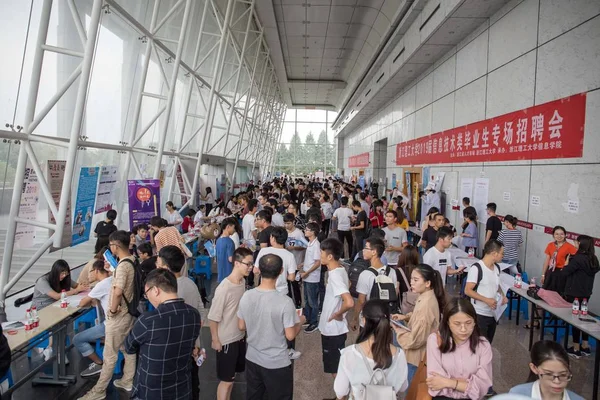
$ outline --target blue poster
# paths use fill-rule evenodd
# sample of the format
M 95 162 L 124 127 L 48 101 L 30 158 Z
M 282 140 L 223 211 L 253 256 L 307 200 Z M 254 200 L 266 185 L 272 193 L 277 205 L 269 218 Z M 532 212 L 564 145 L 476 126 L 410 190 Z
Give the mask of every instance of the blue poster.
M 423 191 L 428 186 L 430 178 L 430 167 L 423 167 Z
M 94 208 L 96 197 L 99 172 L 99 167 L 82 167 L 80 171 L 79 183 L 73 220 L 72 240 L 71 247 L 89 240 L 92 220 L 94 213 Z
M 358 180 L 358 184 L 364 191 L 365 185 L 365 177 L 364 175 L 360 175 Z
M 397 177 L 396 173 L 393 173 L 392 176 L 392 189 L 396 189 L 397 185 Z

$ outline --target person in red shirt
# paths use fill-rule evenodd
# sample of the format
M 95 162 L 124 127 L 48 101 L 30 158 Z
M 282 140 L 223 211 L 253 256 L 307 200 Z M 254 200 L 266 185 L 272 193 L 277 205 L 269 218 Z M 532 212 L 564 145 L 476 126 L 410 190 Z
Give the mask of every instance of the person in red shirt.
M 183 234 L 188 232 L 194 228 L 194 217 L 196 213 L 196 211 L 192 209 L 189 209 L 186 216 L 183 219 L 182 226 L 182 230 Z
M 383 205 L 380 200 L 375 200 L 369 215 L 370 220 L 373 228 L 383 228 L 384 224 L 384 220 Z

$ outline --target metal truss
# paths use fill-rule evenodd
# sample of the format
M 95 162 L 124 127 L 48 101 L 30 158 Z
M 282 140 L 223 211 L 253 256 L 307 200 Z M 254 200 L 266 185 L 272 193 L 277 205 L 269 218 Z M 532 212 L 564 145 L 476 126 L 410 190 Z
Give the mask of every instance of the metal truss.
M 169 200 L 175 195 L 185 196 L 189 199 L 183 206 L 196 203 L 200 170 L 205 154 L 234 162 L 234 170 L 228 181 L 228 193 L 232 192 L 236 179 L 236 171 L 240 163 L 260 169 L 263 177 L 272 169 L 277 142 L 280 137 L 286 108 L 264 35 L 264 29 L 258 20 L 255 8 L 256 0 L 227 0 L 224 14 L 216 0 L 178 0 L 165 12 L 160 12 L 161 0 L 154 1 L 149 27 L 136 20 L 115 0 L 92 0 L 87 31 L 73 0 L 67 0 L 77 34 L 83 46 L 83 51 L 49 45 L 46 40 L 53 0 L 43 0 L 40 26 L 37 38 L 23 129 L 0 131 L 0 138 L 20 140 L 20 145 L 10 211 L 7 236 L 0 278 L 0 313 L 4 308 L 4 301 L 10 289 L 52 245 L 59 248 L 65 224 L 79 148 L 84 147 L 118 151 L 125 154 L 120 178 L 121 182 L 142 176 L 136 155 L 155 157 L 153 177 L 159 178 L 162 164 L 166 159 L 176 168 L 181 167 L 183 190 L 176 191 L 175 171 L 168 190 Z M 102 19 L 116 15 L 138 32 L 145 47 L 135 96 L 133 100 L 134 108 L 128 129 L 119 145 L 88 141 L 82 133 L 94 57 Z M 81 58 L 81 62 L 45 106 L 36 108 L 45 52 L 50 52 Z M 46 178 L 31 145 L 35 142 L 66 148 L 66 171 L 59 204 L 55 205 Z M 42 194 L 56 223 L 48 223 L 19 218 L 19 208 L 26 164 L 31 165 L 36 172 Z M 36 129 L 72 85 L 77 85 L 77 94 L 69 137 L 49 137 L 36 134 Z M 47 229 L 52 233 L 9 282 L 17 222 Z M 151 57 L 156 60 L 164 89 L 157 93 L 145 90 Z M 141 120 L 145 98 L 159 99 L 159 106 L 152 117 L 143 127 Z M 175 128 L 174 107 L 176 85 L 185 85 L 180 122 Z M 154 146 L 143 146 L 143 139 L 153 127 L 157 129 L 158 143 Z M 189 41 L 195 45 L 192 65 L 182 60 Z M 182 160 L 192 160 L 197 163 L 191 177 L 182 167 Z M 179 27 L 177 39 L 167 38 L 163 33 L 166 26 L 173 30 L 174 23 Z M 126 189 L 121 191 L 116 208 L 123 210 L 127 200 Z M 199 30 L 190 19 L 200 12 L 202 8 Z M 218 33 L 210 30 L 209 17 L 217 21 Z M 195 119 L 203 121 L 198 128 L 185 130 Z M 172 134 L 174 138 L 174 148 L 166 148 L 167 139 Z M 163 62 L 169 60 L 171 71 L 169 76 Z M 215 122 L 218 115 L 222 115 L 226 125 Z M 208 68 L 212 70 L 212 76 L 200 73 Z M 192 105 L 191 98 L 195 92 L 198 102 Z M 176 15 L 182 15 L 180 22 L 173 22 Z

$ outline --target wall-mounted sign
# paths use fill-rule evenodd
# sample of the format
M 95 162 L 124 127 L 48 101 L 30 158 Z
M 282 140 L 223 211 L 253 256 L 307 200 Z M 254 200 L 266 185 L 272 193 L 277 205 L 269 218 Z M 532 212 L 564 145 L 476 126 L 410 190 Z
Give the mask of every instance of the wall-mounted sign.
M 349 157 L 348 165 L 350 168 L 355 167 L 368 167 L 369 165 L 369 160 L 370 154 L 371 153 L 368 152 L 353 156 Z

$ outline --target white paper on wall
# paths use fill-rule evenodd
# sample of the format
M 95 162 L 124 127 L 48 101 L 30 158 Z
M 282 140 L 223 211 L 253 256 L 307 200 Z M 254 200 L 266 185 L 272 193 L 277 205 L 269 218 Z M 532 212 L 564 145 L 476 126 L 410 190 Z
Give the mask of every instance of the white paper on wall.
M 461 180 L 460 199 L 461 205 L 460 210 L 461 208 L 461 216 L 462 214 L 462 210 L 464 210 L 464 206 L 462 204 L 462 199 L 466 197 L 468 197 L 472 202 L 473 198 L 473 179 L 471 178 L 462 178 Z
M 489 196 L 489 178 L 477 178 L 475 181 L 473 206 L 476 209 L 478 217 L 478 221 L 484 224 L 486 223 L 488 218 L 486 210 L 488 202 Z
M 533 196 L 532 194 L 530 204 L 532 206 L 539 207 L 541 205 L 541 201 L 540 196 Z
M 509 192 L 503 192 L 503 201 L 509 202 L 511 199 L 511 193 Z

